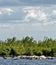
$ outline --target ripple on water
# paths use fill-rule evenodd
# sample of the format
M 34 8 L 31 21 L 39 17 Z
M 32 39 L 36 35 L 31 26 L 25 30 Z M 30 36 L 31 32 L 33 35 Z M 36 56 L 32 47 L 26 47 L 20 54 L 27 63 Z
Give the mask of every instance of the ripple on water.
M 42 60 L 33 60 L 21 59 L 15 60 L 12 58 L 3 59 L 1 56 L 0 61 L 0 65 L 56 65 L 56 59 L 52 59 L 51 61 L 51 59 L 47 60 L 48 59 Z

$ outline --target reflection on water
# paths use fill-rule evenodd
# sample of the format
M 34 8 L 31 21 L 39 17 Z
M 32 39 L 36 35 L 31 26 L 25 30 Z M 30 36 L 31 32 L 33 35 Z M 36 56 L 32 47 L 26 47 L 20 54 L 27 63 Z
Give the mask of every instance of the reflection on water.
M 51 59 L 47 60 L 49 59 L 36 60 L 31 60 L 27 59 L 29 60 L 25 59 L 16 59 L 18 60 L 11 58 L 4 59 L 0 57 L 0 65 L 56 65 L 56 59 Z

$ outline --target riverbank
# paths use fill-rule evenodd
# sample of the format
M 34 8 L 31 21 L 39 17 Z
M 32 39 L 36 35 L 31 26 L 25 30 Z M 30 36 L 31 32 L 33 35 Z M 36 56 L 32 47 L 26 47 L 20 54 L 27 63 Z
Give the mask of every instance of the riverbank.
M 9 58 L 13 58 L 14 60 L 21 59 L 31 59 L 29 60 L 36 59 L 34 60 L 41 59 L 53 59 L 54 57 L 49 56 L 47 57 L 43 55 L 41 56 L 28 56 L 24 55 L 23 56 L 19 56 L 15 57 L 17 56 L 12 57 L 14 56 L 10 57 Z M 4 56 L 2 57 L 5 59 L 6 59 L 9 57 Z
M 21 59 L 53 59 L 54 57 L 49 56 L 47 57 L 43 55 L 41 56 L 17 56 Z

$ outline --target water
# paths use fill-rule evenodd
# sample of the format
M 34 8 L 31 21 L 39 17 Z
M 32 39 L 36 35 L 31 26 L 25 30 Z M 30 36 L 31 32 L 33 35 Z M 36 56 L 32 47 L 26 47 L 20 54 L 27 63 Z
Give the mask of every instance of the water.
M 36 60 L 31 60 L 27 59 L 29 60 L 25 59 L 19 59 L 15 60 L 12 58 L 8 58 L 6 59 L 0 58 L 0 65 L 56 65 L 56 59 L 51 59 L 47 60 L 49 59 Z

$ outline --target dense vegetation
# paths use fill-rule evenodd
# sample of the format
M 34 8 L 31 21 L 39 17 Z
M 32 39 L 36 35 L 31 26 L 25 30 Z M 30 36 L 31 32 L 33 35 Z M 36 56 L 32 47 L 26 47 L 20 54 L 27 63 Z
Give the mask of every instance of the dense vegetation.
M 16 40 L 16 38 L 15 37 L 11 38 L 8 38 L 8 39 L 4 41 L 0 41 L 0 56 L 13 56 L 26 55 L 31 56 L 29 55 L 34 55 L 41 56 L 39 55 L 52 56 L 56 56 L 56 40 L 54 40 L 50 38 L 45 37 L 43 41 L 37 41 L 39 42 L 35 41 L 32 37 L 28 37 L 28 36 L 20 40 Z

